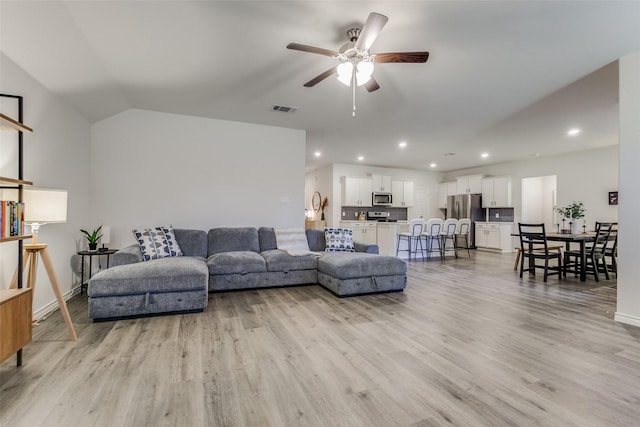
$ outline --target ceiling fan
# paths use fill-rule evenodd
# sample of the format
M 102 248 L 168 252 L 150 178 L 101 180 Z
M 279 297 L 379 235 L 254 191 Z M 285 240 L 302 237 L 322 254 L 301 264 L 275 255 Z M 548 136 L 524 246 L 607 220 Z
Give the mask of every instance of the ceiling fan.
M 429 52 L 401 52 L 372 54 L 369 50 L 388 20 L 387 16 L 377 13 L 371 12 L 362 28 L 352 28 L 347 31 L 347 35 L 350 41 L 336 51 L 305 45 L 294 43 L 287 44 L 288 49 L 296 50 L 328 56 L 339 60 L 339 64 L 320 74 L 303 85 L 307 87 L 312 87 L 329 77 L 337 73 L 339 82 L 354 86 L 354 99 L 355 97 L 355 86 L 365 85 L 368 92 L 372 92 L 380 88 L 377 82 L 372 75 L 375 63 L 425 63 L 429 56 Z

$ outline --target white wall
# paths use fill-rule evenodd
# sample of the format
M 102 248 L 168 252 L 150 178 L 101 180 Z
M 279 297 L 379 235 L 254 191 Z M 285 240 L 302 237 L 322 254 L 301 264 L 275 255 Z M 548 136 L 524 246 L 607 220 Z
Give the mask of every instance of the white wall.
M 340 199 L 335 199 L 333 192 L 333 165 L 327 165 L 306 174 L 305 179 L 305 208 L 312 210 L 312 206 L 311 199 L 314 192 L 318 190 L 323 200 L 325 196 L 329 198 L 329 204 L 325 211 L 325 219 L 327 220 L 327 224 L 333 224 L 333 205 L 340 203 Z M 314 212 L 314 220 L 321 220 L 321 211 L 317 212 Z
M 540 157 L 525 161 L 499 164 L 478 168 L 456 171 L 447 173 L 445 181 L 449 181 L 458 176 L 479 173 L 495 176 L 507 175 L 512 177 L 512 195 L 514 203 L 515 221 L 520 221 L 521 213 L 522 187 L 521 183 L 523 178 L 553 175 L 557 175 L 557 202 L 558 206 L 564 206 L 574 201 L 582 201 L 586 208 L 585 220 L 587 225 L 593 227 L 596 221 L 618 221 L 618 207 L 608 205 L 608 191 L 618 191 L 619 147 L 615 145 L 609 147 L 572 153 L 550 157 Z
M 640 326 L 640 287 L 638 283 L 638 274 L 636 270 L 638 262 L 638 252 L 637 245 L 640 240 L 640 224 L 637 219 L 640 211 L 640 200 L 638 186 L 640 179 L 640 169 L 637 164 L 640 159 L 640 96 L 640 52 L 622 58 L 619 63 L 620 71 L 620 185 L 619 264 L 618 275 L 616 320 Z
M 134 242 L 131 232 L 133 228 L 170 224 L 178 228 L 208 229 L 219 226 L 252 226 L 303 227 L 305 202 L 304 194 L 305 131 L 132 109 L 92 125 L 91 154 L 92 224 L 87 225 L 93 227 L 103 224 L 111 227 L 111 247 L 119 247 Z
M 89 211 L 89 153 L 90 125 L 83 117 L 65 103 L 56 98 L 9 59 L 0 53 L 0 92 L 24 96 L 24 122 L 35 131 L 24 136 L 24 178 L 34 182 L 35 187 L 64 189 L 68 191 L 68 216 L 66 224 L 51 224 L 40 227 L 39 243 L 47 243 L 62 293 L 68 293 L 72 286 L 72 274 L 70 268 L 70 258 L 77 250 L 81 238 L 79 231 L 87 222 Z M 17 177 L 15 146 L 17 142 L 17 135 L 3 130 L 0 134 L 0 176 Z M 33 306 L 35 316 L 49 308 L 55 297 L 43 266 L 40 260 Z M 17 263 L 17 243 L 0 243 L 0 288 L 8 288 Z M 2 112 L 17 118 L 17 102 L 2 101 Z

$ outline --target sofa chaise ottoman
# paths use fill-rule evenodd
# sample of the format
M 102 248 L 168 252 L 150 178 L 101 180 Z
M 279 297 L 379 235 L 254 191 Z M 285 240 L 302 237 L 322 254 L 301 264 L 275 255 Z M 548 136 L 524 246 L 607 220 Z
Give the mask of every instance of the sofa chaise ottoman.
M 406 280 L 407 266 L 406 262 L 396 257 L 390 256 L 378 255 L 378 245 L 365 245 L 354 241 L 355 252 L 326 252 L 326 240 L 324 231 L 307 229 L 306 233 L 310 250 L 318 252 L 318 283 L 340 297 L 375 293 L 403 291 L 406 286 Z
M 111 268 L 99 272 L 90 279 L 87 292 L 89 298 L 88 305 L 89 317 L 96 321 L 100 321 L 160 314 L 202 312 L 207 305 L 209 273 L 205 260 L 207 253 L 207 233 L 203 231 L 174 229 L 174 231 L 184 256 L 158 259 L 142 262 L 142 254 L 136 244 L 121 250 L 114 256 Z
M 318 283 L 339 296 L 350 296 L 374 293 L 403 291 L 406 286 L 407 263 L 397 257 L 357 252 L 349 252 L 345 253 L 325 253 L 318 259 Z

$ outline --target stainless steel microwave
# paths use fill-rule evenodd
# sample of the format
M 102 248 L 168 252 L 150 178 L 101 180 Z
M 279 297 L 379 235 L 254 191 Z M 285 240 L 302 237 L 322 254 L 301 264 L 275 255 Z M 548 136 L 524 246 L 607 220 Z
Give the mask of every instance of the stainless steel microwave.
M 383 192 L 373 192 L 372 195 L 372 205 L 375 206 L 391 206 L 392 204 L 392 195 L 391 193 Z

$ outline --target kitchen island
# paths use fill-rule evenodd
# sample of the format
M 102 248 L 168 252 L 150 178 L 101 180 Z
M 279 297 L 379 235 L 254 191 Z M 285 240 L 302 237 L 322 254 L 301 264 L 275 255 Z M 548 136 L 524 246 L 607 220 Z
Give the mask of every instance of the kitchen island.
M 340 222 L 340 227 L 345 228 L 349 228 L 353 230 L 353 238 L 356 242 L 368 244 L 377 244 L 379 248 L 379 254 L 396 256 L 397 238 L 398 233 L 408 231 L 408 221 L 403 220 L 390 222 L 384 221 L 351 221 L 347 220 Z M 400 258 L 408 257 L 406 252 L 400 251 Z M 406 242 L 402 242 L 401 249 L 407 250 Z

